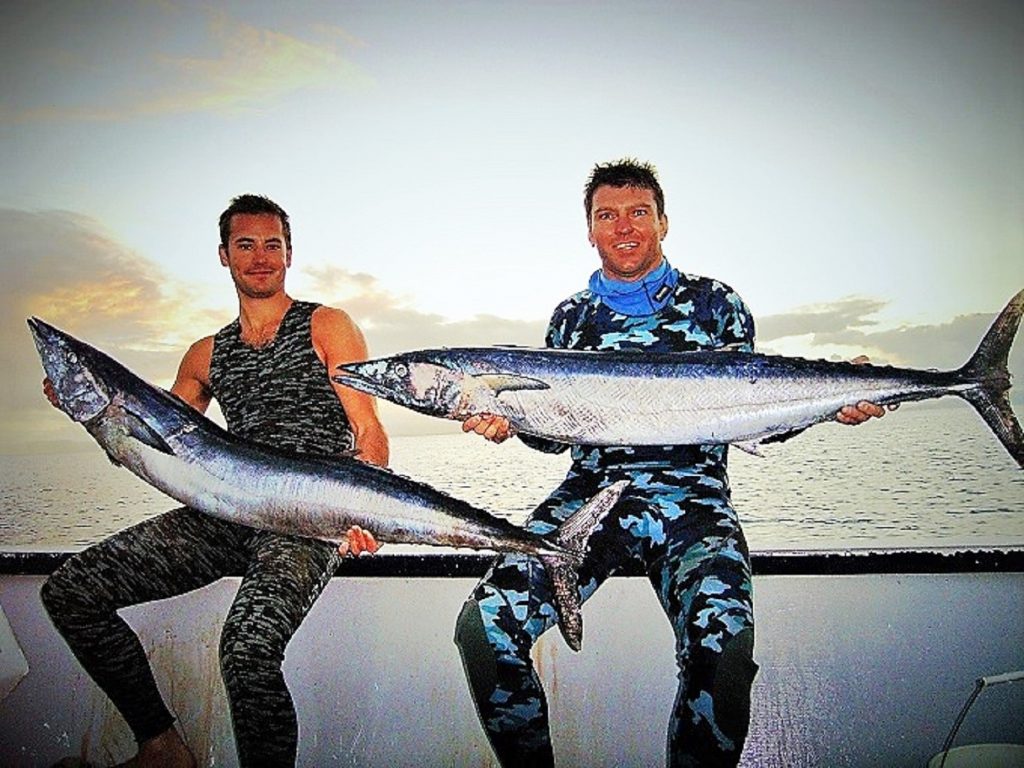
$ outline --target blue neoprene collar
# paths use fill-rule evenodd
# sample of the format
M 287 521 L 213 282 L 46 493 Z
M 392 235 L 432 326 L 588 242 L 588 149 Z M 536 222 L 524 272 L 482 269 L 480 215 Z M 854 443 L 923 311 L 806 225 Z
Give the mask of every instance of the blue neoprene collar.
M 591 292 L 601 297 L 604 302 L 616 312 L 629 316 L 640 316 L 653 314 L 665 306 L 678 282 L 679 273 L 663 258 L 659 266 L 641 280 L 630 282 L 616 280 L 606 277 L 602 270 L 595 271 L 590 278 L 589 287 Z

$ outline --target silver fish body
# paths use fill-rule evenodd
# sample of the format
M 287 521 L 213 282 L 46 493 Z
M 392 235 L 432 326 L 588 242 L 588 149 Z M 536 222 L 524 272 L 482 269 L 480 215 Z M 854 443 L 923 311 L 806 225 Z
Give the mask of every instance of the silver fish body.
M 579 649 L 582 631 L 575 576 L 590 534 L 622 494 L 625 481 L 607 487 L 550 536 L 539 536 L 427 485 L 352 458 L 289 454 L 246 442 L 232 435 L 168 392 L 152 386 L 103 353 L 34 317 L 29 322 L 47 377 L 51 380 L 60 407 L 74 420 L 80 422 L 114 461 L 181 503 L 213 516 L 272 531 L 338 542 L 352 525 L 364 527 L 380 541 L 518 552 L 540 557 L 559 595 L 560 626 L 571 647 Z
M 936 371 L 824 361 L 730 351 L 709 351 L 659 354 L 628 351 L 580 351 L 505 347 L 422 350 L 366 362 L 345 365 L 335 381 L 433 416 L 461 420 L 473 414 L 490 413 L 507 417 L 517 431 L 570 444 L 611 445 L 734 444 L 756 453 L 760 443 L 833 419 L 840 407 L 865 400 L 885 405 L 957 394 L 973 404 L 1018 463 L 1024 467 L 1024 436 L 1009 404 L 1008 356 L 1024 307 L 1024 290 L 1009 302 L 966 365 L 956 371 Z

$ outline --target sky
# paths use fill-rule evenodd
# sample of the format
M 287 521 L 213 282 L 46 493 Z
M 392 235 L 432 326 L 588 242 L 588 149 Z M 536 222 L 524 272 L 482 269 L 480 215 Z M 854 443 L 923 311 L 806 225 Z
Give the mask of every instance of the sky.
M 36 314 L 110 353 L 153 382 L 168 387 L 186 347 L 234 318 L 238 300 L 217 256 L 217 216 L 237 193 L 266 193 L 289 211 L 295 251 L 288 292 L 346 309 L 363 330 L 373 356 L 437 345 L 541 343 L 549 313 L 560 300 L 582 288 L 599 261 L 587 242 L 581 189 L 594 163 L 632 156 L 657 165 L 671 228 L 664 249 L 673 266 L 731 284 L 757 317 L 759 351 L 832 359 L 868 353 L 873 361 L 927 368 L 953 368 L 965 361 L 992 318 L 1024 283 L 1024 4 L 1014 1 L 795 2 L 389 2 L 291 3 L 83 2 L 4 2 L 0 14 L 0 356 L 8 393 L 0 408 L 0 452 L 62 450 L 87 442 L 86 434 L 48 406 L 40 393 L 41 371 L 24 320 Z M 387 406 L 384 423 L 396 434 L 437 428 L 439 422 Z M 1024 354 L 1017 344 L 1010 368 L 1024 378 Z

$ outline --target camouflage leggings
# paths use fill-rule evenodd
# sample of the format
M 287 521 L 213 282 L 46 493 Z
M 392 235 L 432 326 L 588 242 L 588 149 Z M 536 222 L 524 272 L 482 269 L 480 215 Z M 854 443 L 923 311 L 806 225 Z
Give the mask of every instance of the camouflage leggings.
M 631 472 L 584 472 L 575 466 L 563 483 L 533 514 L 527 527 L 541 533 L 547 533 L 605 485 L 626 476 L 633 484 L 591 540 L 591 547 L 581 573 L 581 596 L 585 601 L 626 559 L 640 559 L 674 629 L 680 682 L 668 732 L 668 761 L 670 766 L 734 766 L 738 762 L 748 728 L 751 685 L 758 666 L 752 660 L 753 626 L 751 573 L 745 540 L 729 501 L 726 484 L 690 470 L 632 468 Z M 540 563 L 524 555 L 499 556 L 464 606 L 457 624 L 456 638 L 482 723 L 502 766 L 553 766 L 545 695 L 529 655 L 536 639 L 556 622 L 548 582 Z
M 174 722 L 158 691 L 144 651 L 136 635 L 117 613 L 119 608 L 185 593 L 213 582 L 226 575 L 242 572 L 244 577 L 226 618 L 220 642 L 220 661 L 231 712 L 240 765 L 294 766 L 297 744 L 297 717 L 280 668 L 287 644 L 338 565 L 338 554 L 332 545 L 259 531 L 182 508 L 149 519 L 71 557 L 44 584 L 41 596 L 53 622 L 87 672 L 119 709 L 140 743 L 166 730 Z

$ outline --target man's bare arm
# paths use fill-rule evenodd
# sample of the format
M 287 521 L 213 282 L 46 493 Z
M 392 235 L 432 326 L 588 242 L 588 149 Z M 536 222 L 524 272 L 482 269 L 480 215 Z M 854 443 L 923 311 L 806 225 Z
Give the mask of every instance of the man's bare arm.
M 312 317 L 312 335 L 314 347 L 326 366 L 328 377 L 334 373 L 339 364 L 367 360 L 367 348 L 362 333 L 346 313 L 335 308 L 319 307 Z M 375 398 L 330 381 L 344 408 L 355 438 L 358 459 L 383 467 L 387 466 L 389 458 L 389 440 L 379 419 Z M 343 555 L 357 556 L 363 552 L 375 553 L 381 547 L 371 532 L 355 526 L 347 532 L 347 538 L 339 544 L 338 551 Z
M 200 412 L 205 413 L 211 401 L 212 395 L 210 388 L 210 369 L 214 339 L 212 335 L 195 342 L 187 351 L 180 362 L 175 381 L 170 391 Z
M 367 360 L 368 355 L 365 340 L 360 330 L 345 311 L 329 307 L 319 307 L 314 314 L 312 321 L 312 333 L 314 346 L 324 362 L 330 377 L 340 364 Z M 376 401 L 373 397 L 343 386 L 332 381 L 332 385 L 344 408 L 354 434 L 358 459 L 386 468 L 389 460 L 389 445 L 387 436 L 379 418 Z

